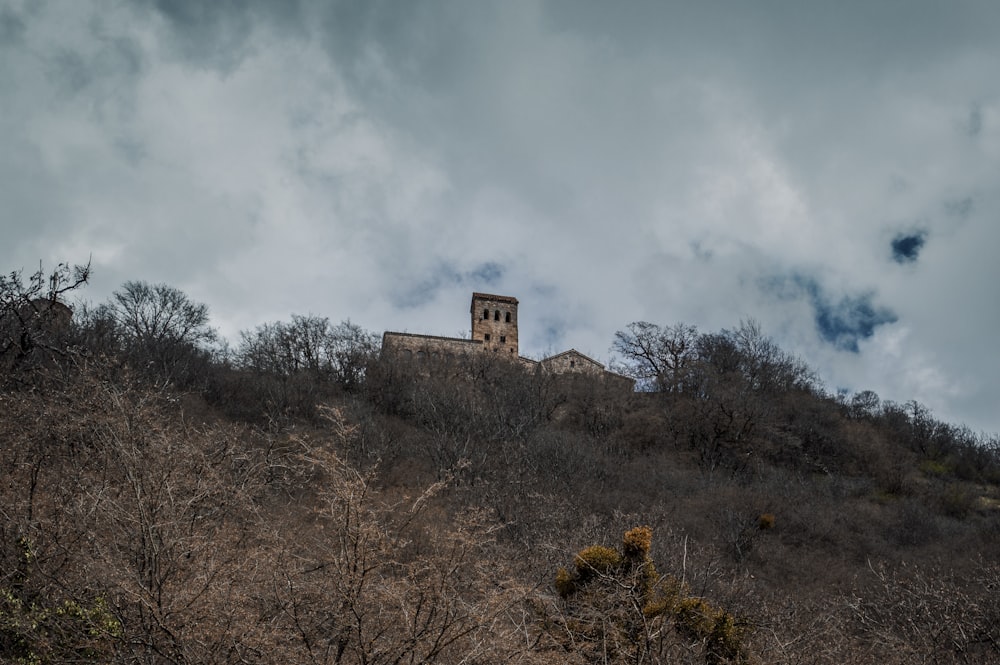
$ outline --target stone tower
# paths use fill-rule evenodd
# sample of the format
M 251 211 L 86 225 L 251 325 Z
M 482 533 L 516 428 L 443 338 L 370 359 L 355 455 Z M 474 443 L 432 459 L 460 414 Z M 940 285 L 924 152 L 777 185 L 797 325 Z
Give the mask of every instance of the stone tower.
M 482 340 L 484 349 L 507 354 L 516 359 L 519 353 L 518 346 L 517 299 L 513 297 L 480 293 L 473 293 L 471 307 L 471 332 L 473 340 Z

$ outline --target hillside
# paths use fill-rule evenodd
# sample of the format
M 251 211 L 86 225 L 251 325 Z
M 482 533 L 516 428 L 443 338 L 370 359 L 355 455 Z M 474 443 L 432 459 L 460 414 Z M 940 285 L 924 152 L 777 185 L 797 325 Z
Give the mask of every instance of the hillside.
M 619 381 L 533 372 L 488 356 L 408 363 L 380 355 L 373 336 L 355 326 L 307 316 L 258 327 L 227 353 L 208 351 L 207 313 L 175 291 L 133 287 L 131 300 L 78 310 L 65 326 L 41 307 L 23 309 L 44 291 L 38 282 L 5 281 L 0 413 L 0 662 L 285 663 L 991 663 L 1000 659 L 1000 570 L 992 556 L 1000 542 L 1000 462 L 998 441 L 936 420 L 920 404 L 883 402 L 875 395 L 829 396 L 805 363 L 785 353 L 751 323 L 705 335 L 685 326 L 628 325 L 618 334 L 619 370 L 637 378 L 642 392 L 624 391 Z M 194 325 L 186 329 L 130 327 L 119 313 L 159 311 L 169 302 Z M 56 282 L 66 293 L 85 283 L 66 270 Z

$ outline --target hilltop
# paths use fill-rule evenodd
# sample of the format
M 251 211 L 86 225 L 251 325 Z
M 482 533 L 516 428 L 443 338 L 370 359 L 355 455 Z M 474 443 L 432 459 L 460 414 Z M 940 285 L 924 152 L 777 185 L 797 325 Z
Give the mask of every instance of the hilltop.
M 830 395 L 804 361 L 785 353 L 751 321 L 709 334 L 681 324 L 626 323 L 613 341 L 621 359 L 613 369 L 637 380 L 637 392 L 603 374 L 536 372 L 497 353 L 414 359 L 381 356 L 376 334 L 311 315 L 260 325 L 225 353 L 214 345 L 206 308 L 167 286 L 130 282 L 105 306 L 78 307 L 68 325 L 53 320 L 58 308 L 24 305 L 63 298 L 86 281 L 87 274 L 66 269 L 53 276 L 4 277 L 0 441 L 0 658 L 3 662 L 658 663 L 989 663 L 1000 658 L 1000 569 L 989 555 L 1000 545 L 1000 448 L 996 439 L 936 420 L 921 404 L 885 402 L 872 393 Z

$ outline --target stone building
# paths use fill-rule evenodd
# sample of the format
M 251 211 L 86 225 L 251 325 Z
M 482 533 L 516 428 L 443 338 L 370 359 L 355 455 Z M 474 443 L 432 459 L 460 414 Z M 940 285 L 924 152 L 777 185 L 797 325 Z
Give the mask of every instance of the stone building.
M 538 361 L 520 356 L 518 330 L 518 301 L 515 297 L 474 292 L 470 306 L 471 324 L 471 339 L 456 338 L 386 331 L 383 336 L 382 347 L 383 354 L 407 360 L 438 359 L 455 359 L 478 353 L 491 352 L 515 360 L 525 367 L 555 374 L 575 374 L 606 375 L 628 381 L 630 386 L 632 381 L 609 371 L 600 363 L 573 349 L 553 355 Z
M 539 362 L 543 369 L 550 372 L 562 374 L 567 373 L 598 374 L 606 371 L 604 366 L 600 363 L 579 352 L 574 349 L 570 349 L 561 353 L 548 357 Z
M 483 341 L 483 349 L 510 354 L 514 358 L 519 357 L 518 340 L 517 299 L 512 297 L 473 292 L 470 310 L 472 339 Z
M 397 357 L 406 360 L 417 359 L 459 358 L 474 353 L 481 353 L 485 348 L 482 340 L 478 340 L 386 331 L 383 335 L 382 344 L 382 354 Z

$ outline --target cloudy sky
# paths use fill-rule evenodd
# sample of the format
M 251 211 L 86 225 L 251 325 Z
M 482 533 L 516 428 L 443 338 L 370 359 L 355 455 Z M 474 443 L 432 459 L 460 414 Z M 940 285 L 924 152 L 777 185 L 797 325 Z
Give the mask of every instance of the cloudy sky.
M 468 329 L 472 290 L 519 297 L 522 353 L 535 356 L 572 347 L 607 362 L 614 332 L 633 320 L 694 324 L 704 331 L 732 328 L 748 317 L 819 371 L 829 389 L 875 390 L 885 399 L 922 401 L 941 419 L 1000 432 L 998 249 L 1000 234 L 1000 2 L 888 0 L 714 2 L 213 0 L 0 0 L 0 271 L 93 261 L 93 279 L 84 297 L 100 303 L 126 279 L 169 283 L 210 306 L 214 325 L 235 342 L 241 329 L 307 312 L 372 328 L 457 336 Z

